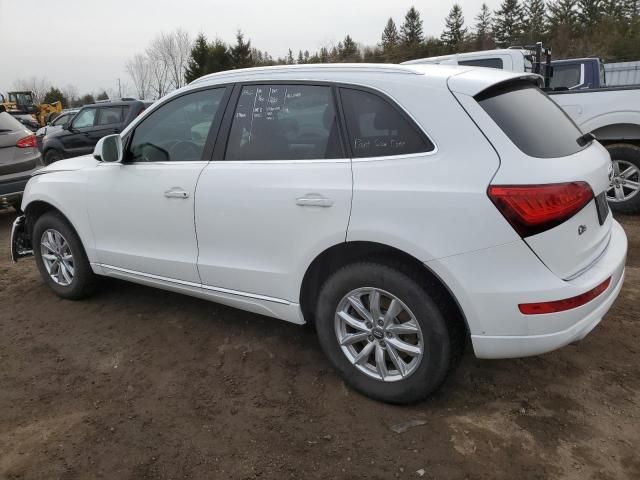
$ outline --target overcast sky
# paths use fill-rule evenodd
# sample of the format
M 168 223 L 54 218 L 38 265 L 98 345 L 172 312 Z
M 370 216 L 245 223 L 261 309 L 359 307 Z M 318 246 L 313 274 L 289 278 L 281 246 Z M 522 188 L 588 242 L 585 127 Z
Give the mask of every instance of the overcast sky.
M 370 45 L 377 43 L 388 17 L 393 17 L 399 27 L 408 8 L 414 4 L 423 17 L 425 33 L 439 36 L 444 26 L 444 19 L 453 4 L 453 0 L 327 0 L 308 2 L 301 0 L 225 0 L 55 0 L 0 0 L 0 92 L 11 90 L 15 79 L 43 75 L 54 85 L 62 87 L 70 83 L 76 85 L 81 93 L 116 88 L 119 77 L 123 83 L 132 84 L 124 70 L 125 60 L 137 52 L 143 51 L 152 38 L 160 32 L 182 27 L 194 35 L 202 31 L 210 38 L 219 37 L 227 42 L 233 42 L 236 30 L 241 28 L 256 48 L 268 51 L 273 57 L 284 56 L 289 49 L 314 51 L 323 46 L 338 42 L 348 33 L 359 43 Z M 459 0 L 468 24 L 472 24 L 483 0 Z M 493 10 L 500 0 L 484 0 Z

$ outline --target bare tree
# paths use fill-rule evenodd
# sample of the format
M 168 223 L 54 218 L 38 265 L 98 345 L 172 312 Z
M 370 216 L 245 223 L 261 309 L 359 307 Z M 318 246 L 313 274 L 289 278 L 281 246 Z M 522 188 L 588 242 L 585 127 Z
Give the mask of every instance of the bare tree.
M 155 99 L 161 98 L 163 96 L 171 90 L 171 83 L 169 79 L 169 70 L 160 53 L 151 47 L 147 49 L 147 54 L 149 69 L 149 87 L 152 94 Z
M 170 87 L 176 89 L 181 87 L 185 84 L 184 75 L 192 44 L 189 34 L 184 30 L 179 28 L 174 31 L 167 33 L 163 32 L 154 39 L 147 50 L 148 56 L 155 62 L 161 62 L 167 74 L 167 79 L 170 83 Z
M 128 60 L 125 67 L 127 72 L 132 79 L 138 98 L 143 99 L 147 98 L 150 94 L 151 72 L 151 67 L 149 58 L 145 55 L 141 54 L 137 54 Z
M 69 84 L 67 84 L 62 90 L 64 96 L 68 101 L 71 104 L 75 102 L 79 95 L 78 89 L 75 85 Z
M 46 78 L 31 76 L 33 77 L 22 79 L 18 79 L 13 82 L 13 88 L 18 91 L 29 91 L 33 93 L 33 99 L 36 104 L 42 103 L 47 92 L 51 87 L 51 83 Z

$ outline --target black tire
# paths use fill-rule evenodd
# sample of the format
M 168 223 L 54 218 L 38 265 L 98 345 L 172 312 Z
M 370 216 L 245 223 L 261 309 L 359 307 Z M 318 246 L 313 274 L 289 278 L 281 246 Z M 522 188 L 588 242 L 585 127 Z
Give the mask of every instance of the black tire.
M 316 329 L 320 343 L 327 357 L 349 385 L 371 398 L 394 404 L 404 404 L 413 403 L 423 400 L 440 387 L 462 351 L 462 343 L 455 328 L 448 326 L 444 313 L 447 309 L 438 295 L 432 295 L 429 290 L 422 285 L 418 275 L 410 275 L 401 269 L 382 264 L 363 262 L 348 265 L 337 271 L 326 280 L 320 290 L 316 310 Z M 396 297 L 409 308 L 418 322 L 421 330 L 424 344 L 424 353 L 415 370 L 407 377 L 399 380 L 387 382 L 371 377 L 357 369 L 347 357 L 338 342 L 335 329 L 336 310 L 340 301 L 349 293 L 362 287 L 371 287 L 386 291 Z
M 64 159 L 64 158 L 63 154 L 59 151 L 55 149 L 50 149 L 45 152 L 43 159 L 43 161 L 45 165 L 49 165 L 57 161 Z
M 606 147 L 610 154 L 613 162 L 619 161 L 623 161 L 636 167 L 640 173 L 640 147 L 630 144 L 618 143 L 620 144 L 611 144 Z M 636 214 L 640 213 L 640 190 L 626 200 L 622 201 L 609 201 L 609 205 L 614 212 L 626 214 Z M 633 176 L 633 181 L 640 181 L 640 174 Z
M 66 219 L 56 212 L 47 212 L 37 219 L 33 228 L 32 237 L 33 248 L 36 264 L 45 283 L 59 296 L 66 299 L 81 299 L 93 293 L 98 279 L 91 268 L 84 249 L 78 235 Z M 55 282 L 48 272 L 42 257 L 41 241 L 43 234 L 49 229 L 60 233 L 69 246 L 73 260 L 73 276 L 69 285 L 61 285 Z

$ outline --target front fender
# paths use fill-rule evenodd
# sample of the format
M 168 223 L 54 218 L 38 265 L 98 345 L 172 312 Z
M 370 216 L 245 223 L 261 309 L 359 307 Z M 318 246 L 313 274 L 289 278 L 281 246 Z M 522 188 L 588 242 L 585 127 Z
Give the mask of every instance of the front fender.
M 83 245 L 90 262 L 95 262 L 95 239 L 88 218 L 88 214 L 86 206 L 86 183 L 88 172 L 78 170 L 74 171 L 59 171 L 37 175 L 31 178 L 27 184 L 24 193 L 21 208 L 27 214 L 27 221 L 37 205 L 52 207 L 63 215 L 76 231 Z

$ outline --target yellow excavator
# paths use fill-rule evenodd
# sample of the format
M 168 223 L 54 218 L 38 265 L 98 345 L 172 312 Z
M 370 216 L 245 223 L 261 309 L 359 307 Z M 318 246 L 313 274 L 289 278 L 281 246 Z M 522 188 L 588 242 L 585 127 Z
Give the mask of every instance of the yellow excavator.
M 48 104 L 47 103 L 35 104 L 33 98 L 33 93 L 29 91 L 16 91 L 12 92 L 8 92 L 8 100 L 0 93 L 0 112 L 5 111 L 10 114 L 17 117 L 22 123 L 33 128 L 45 126 L 50 118 L 51 114 L 62 112 L 62 103 L 59 101 Z

